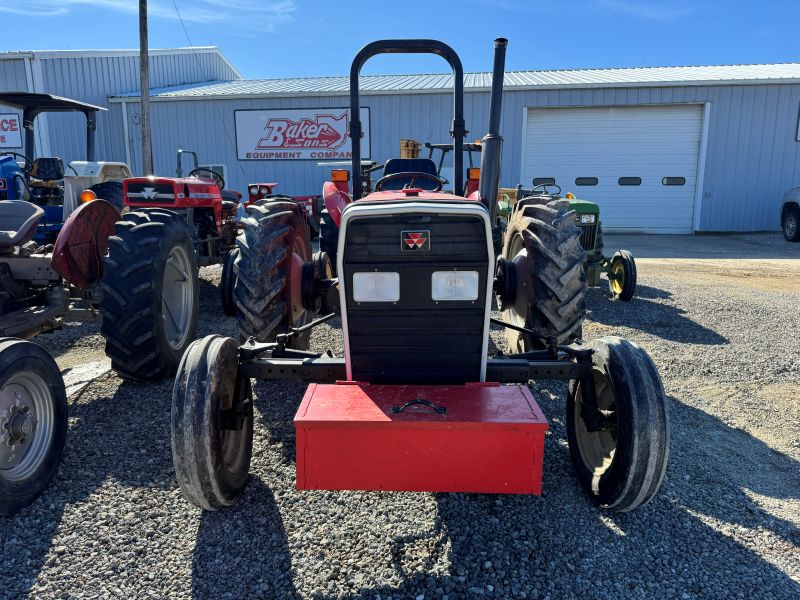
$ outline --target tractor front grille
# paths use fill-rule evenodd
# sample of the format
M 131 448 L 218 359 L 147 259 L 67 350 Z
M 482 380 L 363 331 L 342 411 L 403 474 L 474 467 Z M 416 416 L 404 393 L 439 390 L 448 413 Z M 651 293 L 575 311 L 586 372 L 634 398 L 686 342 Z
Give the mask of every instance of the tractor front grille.
M 346 225 L 342 272 L 346 301 L 348 348 L 352 379 L 373 383 L 412 384 L 456 384 L 480 380 L 481 365 L 486 351 L 483 345 L 487 280 L 490 273 L 484 220 L 471 215 L 404 214 L 388 216 L 355 217 Z M 354 272 L 399 272 L 401 298 L 395 303 L 356 303 L 353 299 L 352 283 Z M 479 298 L 474 301 L 436 301 L 432 299 L 431 280 L 433 272 L 444 270 L 478 271 L 479 275 Z M 412 250 L 403 248 L 408 231 L 425 231 L 429 239 L 426 249 Z
M 580 239 L 580 243 L 584 250 L 589 251 L 594 250 L 597 230 L 597 223 L 585 224 L 578 222 L 578 225 L 581 231 Z

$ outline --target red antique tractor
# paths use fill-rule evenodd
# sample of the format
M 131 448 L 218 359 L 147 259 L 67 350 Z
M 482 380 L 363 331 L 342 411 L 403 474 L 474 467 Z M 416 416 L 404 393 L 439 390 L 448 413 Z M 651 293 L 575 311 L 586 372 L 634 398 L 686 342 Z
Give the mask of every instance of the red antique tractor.
M 123 376 L 151 380 L 167 376 L 174 372 L 182 355 L 195 336 L 199 299 L 198 266 L 224 263 L 221 291 L 225 312 L 233 313 L 233 268 L 235 240 L 239 230 L 237 213 L 241 197 L 240 193 L 226 189 L 222 176 L 212 170 L 199 166 L 195 152 L 178 150 L 176 177 L 142 177 L 126 179 L 123 188 L 125 205 L 129 210 L 115 226 L 115 233 L 108 240 L 108 255 L 104 258 L 103 297 L 101 308 L 103 319 L 101 331 L 106 340 L 106 353 L 112 360 L 112 367 Z M 182 158 L 185 153 L 193 159 L 193 168 L 183 177 Z
M 663 387 L 655 366 L 641 347 L 617 337 L 580 341 L 586 286 L 584 258 L 574 214 L 562 203 L 517 203 L 504 238 L 502 253 L 496 258 L 491 234 L 495 225 L 502 139 L 499 130 L 506 39 L 497 39 L 488 134 L 483 138 L 479 189 L 465 197 L 463 173 L 463 71 L 459 57 L 447 44 L 432 40 L 389 40 L 370 43 L 357 54 L 351 69 L 352 198 L 331 182 L 324 184 L 326 207 L 339 227 L 336 279 L 328 277 L 312 255 L 308 233 L 297 205 L 283 200 L 249 206 L 237 244 L 240 249 L 236 292 L 246 343 L 215 334 L 194 342 L 184 355 L 175 380 L 171 418 L 173 460 L 182 493 L 194 504 L 210 510 L 233 504 L 247 482 L 252 450 L 254 418 L 250 379 L 305 381 L 310 384 L 296 415 L 296 484 L 299 489 L 433 491 L 540 494 L 546 421 L 527 385 L 531 380 L 559 379 L 569 381 L 565 421 L 577 478 L 600 506 L 623 512 L 644 505 L 657 493 L 666 468 L 668 449 L 668 417 Z M 363 196 L 360 176 L 359 74 L 364 61 L 379 53 L 435 53 L 448 61 L 454 71 L 453 193 L 444 193 L 434 163 L 423 159 L 388 161 L 374 192 Z M 310 329 L 340 314 L 344 338 L 343 358 L 306 351 Z M 508 331 L 509 353 L 488 358 L 490 324 L 502 325 Z M 502 311 L 503 320 L 491 317 L 493 295 Z

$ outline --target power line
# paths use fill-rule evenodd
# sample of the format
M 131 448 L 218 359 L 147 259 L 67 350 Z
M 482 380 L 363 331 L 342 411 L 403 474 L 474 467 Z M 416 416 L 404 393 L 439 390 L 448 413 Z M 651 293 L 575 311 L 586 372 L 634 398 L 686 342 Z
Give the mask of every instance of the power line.
M 202 65 L 198 57 L 183 19 L 177 5 L 176 0 L 172 0 L 172 3 L 190 48 L 192 55 L 195 59 L 199 68 L 202 69 Z M 228 129 L 225 122 L 224 115 L 215 102 L 212 101 L 211 104 L 219 117 L 219 121 L 222 125 L 229 142 L 235 150 L 236 145 L 235 142 Z M 236 163 L 246 181 L 247 175 L 237 157 Z

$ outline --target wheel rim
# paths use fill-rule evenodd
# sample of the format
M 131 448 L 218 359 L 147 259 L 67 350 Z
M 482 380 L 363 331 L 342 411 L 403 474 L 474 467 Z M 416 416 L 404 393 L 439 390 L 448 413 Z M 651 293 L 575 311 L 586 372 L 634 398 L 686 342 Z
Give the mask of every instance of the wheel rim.
M 248 429 L 251 425 L 251 416 L 247 415 L 240 429 L 220 429 L 223 464 L 229 473 L 237 473 L 242 463 L 247 458 L 248 434 Z M 237 401 L 242 401 L 241 397 L 237 399 L 235 395 L 235 378 L 231 378 L 228 374 L 237 372 L 234 364 L 225 377 L 224 387 L 221 391 L 222 399 L 221 406 L 223 410 L 231 408 Z M 243 388 L 249 387 L 242 384 Z
M 165 264 L 162 288 L 162 315 L 167 342 L 173 350 L 180 350 L 186 344 L 194 308 L 194 280 L 190 258 L 183 246 L 175 246 L 171 251 Z
M 24 480 L 37 470 L 45 459 L 51 444 L 53 433 L 54 412 L 52 395 L 49 387 L 42 377 L 33 371 L 23 371 L 13 375 L 0 392 L 0 472 L 6 480 Z
M 622 260 L 616 259 L 612 261 L 612 264 L 609 273 L 609 279 L 612 291 L 616 295 L 621 294 L 624 286 L 624 265 Z
M 588 432 L 581 414 L 582 386 L 578 386 L 573 409 L 574 432 L 581 461 L 592 474 L 591 488 L 595 493 L 599 493 L 599 482 L 601 477 L 610 467 L 613 461 L 617 444 L 617 418 L 615 397 L 610 382 L 604 373 L 598 369 L 594 369 L 594 383 L 598 408 L 606 418 L 610 425 L 607 431 Z

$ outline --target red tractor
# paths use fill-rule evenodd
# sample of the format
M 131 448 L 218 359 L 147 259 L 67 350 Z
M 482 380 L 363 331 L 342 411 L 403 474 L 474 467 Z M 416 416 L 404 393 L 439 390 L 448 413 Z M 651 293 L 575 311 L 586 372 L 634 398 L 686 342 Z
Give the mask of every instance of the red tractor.
M 233 268 L 235 240 L 240 228 L 237 215 L 242 194 L 225 189 L 225 183 L 220 173 L 198 166 L 197 155 L 193 152 L 178 149 L 176 178 L 150 176 L 125 179 L 123 184 L 124 204 L 129 210 L 115 226 L 115 233 L 108 239 L 108 255 L 104 258 L 103 297 L 101 308 L 103 319 L 101 331 L 106 340 L 106 353 L 112 360 L 112 367 L 124 377 L 153 380 L 172 374 L 185 350 L 195 337 L 199 299 L 198 270 L 200 266 L 224 263 L 220 289 L 226 313 L 233 314 Z M 183 177 L 182 158 L 185 153 L 193 158 L 193 168 Z
M 646 504 L 658 491 L 667 463 L 669 431 L 665 394 L 656 368 L 643 349 L 618 337 L 580 340 L 587 281 L 575 214 L 562 202 L 518 201 L 510 218 L 500 255 L 496 259 L 492 235 L 496 222 L 502 139 L 499 130 L 506 39 L 496 39 L 488 133 L 483 139 L 479 189 L 464 196 L 463 143 L 463 72 L 460 59 L 449 45 L 433 40 L 387 40 L 370 43 L 358 53 L 351 67 L 352 198 L 330 181 L 323 186 L 327 211 L 339 227 L 336 279 L 326 276 L 319 256 L 314 259 L 300 209 L 292 202 L 268 201 L 249 207 L 239 238 L 237 305 L 246 343 L 214 334 L 191 344 L 182 359 L 173 390 L 171 425 L 173 459 L 182 493 L 194 504 L 210 510 L 233 504 L 246 484 L 252 452 L 254 418 L 250 379 L 295 380 L 310 383 L 295 417 L 297 489 L 431 491 L 540 494 L 546 421 L 527 384 L 532 380 L 555 379 L 569 381 L 565 423 L 576 476 L 598 505 L 623 512 Z M 380 53 L 434 53 L 448 61 L 454 71 L 453 193 L 446 193 L 431 159 L 389 160 L 373 193 L 363 196 L 360 167 L 359 73 L 366 60 Z M 309 330 L 340 314 L 344 338 L 343 358 L 307 351 Z M 491 323 L 507 329 L 508 353 L 488 358 Z M 503 313 L 503 320 L 491 317 L 493 297 Z

